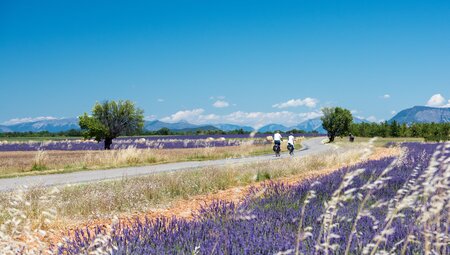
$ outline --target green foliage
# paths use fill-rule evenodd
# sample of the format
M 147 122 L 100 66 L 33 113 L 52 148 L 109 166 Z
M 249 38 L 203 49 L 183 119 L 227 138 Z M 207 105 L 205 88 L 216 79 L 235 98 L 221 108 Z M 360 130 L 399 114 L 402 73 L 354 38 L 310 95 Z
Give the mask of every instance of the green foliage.
M 45 165 L 34 163 L 32 166 L 31 171 L 40 171 L 47 170 L 47 167 Z
M 399 137 L 400 135 L 400 126 L 397 122 L 397 121 L 394 120 L 391 124 L 390 127 L 390 136 L 393 137 Z
M 31 138 L 35 138 L 38 140 L 43 140 L 50 139 L 51 137 L 52 140 L 57 139 L 66 139 L 69 137 L 81 137 L 83 133 L 79 130 L 71 129 L 72 130 L 57 132 L 42 131 L 38 132 L 12 132 L 0 133 L 0 138 Z M 15 140 L 17 139 L 12 139 Z
M 162 128 L 156 131 L 144 131 L 140 134 L 143 135 L 216 135 L 237 134 L 250 134 L 250 132 L 245 131 L 242 129 L 235 130 L 229 131 L 225 131 L 217 129 L 213 130 L 199 130 L 201 129 L 195 130 L 171 130 L 167 128 Z
M 79 124 L 82 130 L 83 130 L 82 134 L 84 138 L 88 139 L 91 138 L 95 138 L 96 141 L 100 141 L 106 137 L 110 135 L 109 134 L 107 127 L 100 122 L 99 120 L 94 117 L 86 115 L 88 114 L 84 112 L 84 115 L 79 117 Z
M 155 132 L 156 135 L 169 135 L 171 131 L 170 130 L 170 129 L 165 127 L 163 128 L 162 128 Z
M 144 125 L 143 114 L 143 110 L 136 108 L 133 102 L 128 100 L 124 101 L 104 101 L 102 104 L 97 102 L 93 108 L 91 117 L 86 113 L 79 118 L 79 124 L 83 132 L 83 136 L 86 138 L 94 138 L 98 141 L 105 140 L 105 149 L 109 149 L 110 144 L 112 143 L 112 139 L 122 135 L 132 135 L 141 133 Z
M 378 123 L 368 123 L 352 124 L 350 130 L 353 135 L 367 137 L 381 136 L 382 137 L 423 137 L 427 141 L 445 141 L 450 140 L 450 123 L 416 123 L 409 125 L 404 123 L 400 125 L 395 121 L 390 123 L 386 122 Z
M 295 129 L 294 127 L 294 129 L 286 131 L 285 133 L 301 134 L 306 134 L 310 133 L 311 134 L 318 134 L 318 131 L 317 130 L 307 131 L 300 129 Z
M 348 134 L 350 130 L 351 122 L 352 124 L 353 119 L 352 115 L 350 111 L 346 109 L 338 107 L 334 107 L 332 108 L 327 108 L 321 109 L 324 115 L 321 119 L 323 123 L 322 126 L 327 131 L 329 140 L 332 143 L 337 135 L 341 137 Z
M 266 180 L 270 180 L 271 178 L 271 176 L 269 172 L 263 171 L 258 171 L 257 175 L 256 176 L 256 181 L 258 182 Z
M 292 132 L 294 134 L 318 134 L 318 131 L 314 130 L 310 131 L 301 130 L 297 129 L 294 128 L 294 129 L 283 132 L 281 133 L 285 133 L 288 134 Z M 271 131 L 266 131 L 264 132 L 259 132 L 257 133 L 268 134 L 272 134 L 275 132 Z

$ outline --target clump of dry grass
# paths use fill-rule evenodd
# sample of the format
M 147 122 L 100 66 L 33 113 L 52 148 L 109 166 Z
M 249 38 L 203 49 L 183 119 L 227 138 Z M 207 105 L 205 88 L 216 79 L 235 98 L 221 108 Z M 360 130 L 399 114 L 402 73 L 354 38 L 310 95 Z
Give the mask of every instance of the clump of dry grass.
M 36 171 L 45 170 L 48 162 L 48 152 L 42 150 L 38 150 L 35 155 L 33 164 L 31 168 L 31 170 Z
M 48 231 L 53 231 L 48 227 L 56 217 L 56 210 L 53 203 L 59 191 L 56 189 L 52 189 L 43 193 L 39 192 L 39 196 L 29 196 L 34 194 L 24 189 L 20 189 L 9 196 L 4 205 L 5 210 L 0 211 L 2 222 L 0 226 L 0 253 L 5 255 L 9 254 L 13 255 L 18 254 L 53 254 L 47 242 L 43 241 L 48 235 Z

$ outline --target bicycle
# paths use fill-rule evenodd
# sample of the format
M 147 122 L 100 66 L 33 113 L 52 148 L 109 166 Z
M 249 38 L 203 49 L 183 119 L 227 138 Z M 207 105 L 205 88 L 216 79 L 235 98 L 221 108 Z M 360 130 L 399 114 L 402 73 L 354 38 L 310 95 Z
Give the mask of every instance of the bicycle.
M 294 146 L 292 144 L 288 144 L 287 147 L 288 150 L 290 155 L 293 156 L 294 154 Z
M 280 157 L 282 155 L 280 154 L 281 148 L 279 144 L 275 144 L 273 147 L 273 152 L 274 150 L 275 154 L 276 157 Z

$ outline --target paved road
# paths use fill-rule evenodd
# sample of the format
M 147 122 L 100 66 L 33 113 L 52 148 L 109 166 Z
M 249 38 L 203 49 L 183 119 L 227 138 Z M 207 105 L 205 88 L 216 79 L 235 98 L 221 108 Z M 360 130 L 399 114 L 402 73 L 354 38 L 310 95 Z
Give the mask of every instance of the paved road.
M 249 163 L 268 160 L 279 160 L 273 155 L 261 155 L 263 156 L 246 157 L 242 158 L 201 161 L 181 162 L 156 165 L 136 167 L 131 167 L 103 170 L 96 170 L 84 171 L 62 174 L 57 174 L 19 177 L 15 178 L 0 179 L 0 191 L 8 191 L 25 185 L 29 187 L 36 186 L 53 186 L 70 184 L 91 182 L 137 176 L 152 174 L 161 172 L 165 172 L 186 170 L 194 168 L 214 166 L 220 166 L 232 164 L 238 164 Z M 321 153 L 333 149 L 333 147 L 322 144 L 323 137 L 306 140 L 302 143 L 303 147 L 300 151 L 296 151 L 295 157 L 300 157 L 313 154 Z M 284 153 L 280 158 L 290 157 L 288 154 Z

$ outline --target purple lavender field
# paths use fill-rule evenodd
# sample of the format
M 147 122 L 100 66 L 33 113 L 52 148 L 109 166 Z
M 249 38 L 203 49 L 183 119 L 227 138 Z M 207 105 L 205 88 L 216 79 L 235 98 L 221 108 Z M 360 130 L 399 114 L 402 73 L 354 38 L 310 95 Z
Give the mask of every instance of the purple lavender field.
M 132 147 L 140 149 L 163 149 L 186 148 L 200 148 L 213 147 L 236 146 L 248 143 L 255 144 L 263 144 L 270 143 L 265 140 L 267 134 L 255 134 L 254 136 L 235 134 L 237 135 L 205 135 L 183 136 L 159 136 L 137 137 L 131 137 L 117 138 L 113 140 L 112 149 L 126 149 Z M 93 140 L 85 140 L 69 139 L 67 140 L 41 141 L 15 142 L 0 141 L 0 151 L 26 151 L 49 150 L 104 150 L 102 141 L 99 143 Z M 318 136 L 317 134 L 298 134 L 297 136 L 311 137 Z
M 118 224 L 110 234 L 99 228 L 95 232 L 80 230 L 58 250 L 58 254 L 78 254 L 90 247 L 99 247 L 103 242 L 110 254 L 450 254 L 450 229 L 449 225 L 450 205 L 450 144 L 431 144 L 409 143 L 403 145 L 406 151 L 403 156 L 365 162 L 353 167 L 340 169 L 329 175 L 289 186 L 282 183 L 271 183 L 259 188 L 254 188 L 244 202 L 238 205 L 219 201 L 199 212 L 192 221 L 174 218 L 170 219 L 164 218 L 142 221 L 138 220 L 131 224 Z

